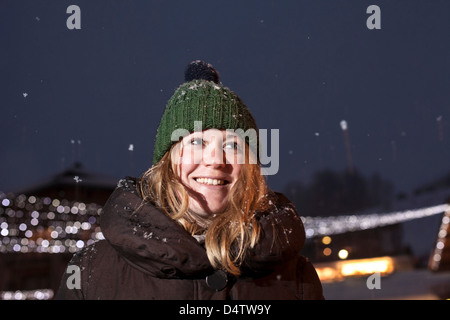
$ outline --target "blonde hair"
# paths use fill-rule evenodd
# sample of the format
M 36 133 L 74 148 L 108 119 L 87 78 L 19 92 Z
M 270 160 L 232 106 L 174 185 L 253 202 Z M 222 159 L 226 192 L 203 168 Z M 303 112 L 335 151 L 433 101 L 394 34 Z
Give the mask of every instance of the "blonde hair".
M 201 226 L 193 219 L 189 210 L 189 198 L 188 193 L 177 173 L 177 168 L 171 158 L 174 145 L 157 164 L 152 167 L 143 174 L 138 185 L 138 189 L 143 199 L 153 204 L 174 220 L 181 224 L 191 235 L 205 233 L 205 245 L 208 258 L 213 267 L 225 270 L 234 275 L 240 275 L 240 267 L 248 249 L 254 247 L 260 236 L 260 226 L 255 216 L 258 211 L 265 211 L 268 207 L 267 193 L 268 189 L 259 164 L 253 164 L 249 161 L 245 161 L 241 170 L 239 178 L 230 190 L 228 206 L 224 212 L 216 215 L 212 219 L 208 227 Z M 247 144 L 246 151 L 246 158 L 250 157 L 250 152 Z

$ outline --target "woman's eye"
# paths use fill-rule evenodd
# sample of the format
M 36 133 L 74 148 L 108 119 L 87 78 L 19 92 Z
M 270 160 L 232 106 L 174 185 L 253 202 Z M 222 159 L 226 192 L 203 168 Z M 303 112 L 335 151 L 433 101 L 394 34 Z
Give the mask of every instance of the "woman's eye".
M 230 142 L 225 144 L 224 149 L 233 150 L 239 151 L 240 149 L 240 147 L 238 143 L 236 142 Z
M 203 139 L 201 138 L 192 138 L 190 143 L 193 145 L 203 145 Z

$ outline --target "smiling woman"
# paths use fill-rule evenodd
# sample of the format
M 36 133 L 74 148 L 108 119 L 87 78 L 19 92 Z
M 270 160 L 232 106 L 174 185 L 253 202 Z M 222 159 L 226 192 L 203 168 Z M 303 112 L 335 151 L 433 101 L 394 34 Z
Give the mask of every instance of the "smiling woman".
M 176 146 L 171 154 L 175 156 L 174 159 L 176 175 L 180 177 L 182 184 L 186 187 L 190 194 L 191 210 L 201 215 L 205 215 L 210 216 L 224 211 L 227 205 L 230 191 L 235 185 L 238 180 L 243 165 L 242 156 L 239 145 L 234 138 L 228 139 L 224 143 L 222 137 L 226 137 L 226 130 L 209 129 L 202 133 L 194 133 L 184 138 L 182 142 Z
M 64 299 L 323 299 L 322 287 L 314 268 L 306 258 L 300 255 L 305 239 L 305 231 L 301 220 L 291 202 L 281 194 L 271 191 L 266 184 L 256 152 L 255 135 L 246 136 L 239 134 L 257 129 L 254 119 L 247 107 L 238 96 L 219 82 L 218 73 L 212 66 L 202 61 L 194 61 L 188 66 L 185 76 L 186 82 L 177 89 L 166 107 L 157 131 L 152 166 L 139 178 L 127 178 L 120 183 L 103 208 L 100 224 L 105 239 L 85 248 L 74 256 L 69 266 L 77 265 L 81 271 L 81 287 L 76 289 L 68 288 L 68 277 L 64 276 L 57 298 Z M 172 139 L 176 131 L 184 133 L 179 140 Z M 196 130 L 198 121 L 202 122 L 203 130 Z
M 250 158 L 254 157 L 245 144 L 238 136 L 229 134 L 226 130 L 210 129 L 201 132 L 195 132 L 187 136 L 171 148 L 157 165 L 153 166 L 144 176 L 141 182 L 141 192 L 149 201 L 157 204 L 167 214 L 184 226 L 193 236 L 201 234 L 205 235 L 207 254 L 212 264 L 216 267 L 222 267 L 232 274 L 239 275 L 239 265 L 248 247 L 254 245 L 259 235 L 260 229 L 254 214 L 258 211 L 264 212 L 268 207 L 268 190 L 264 179 L 260 172 L 258 164 L 251 164 Z M 234 242 L 238 243 L 236 250 L 231 250 Z

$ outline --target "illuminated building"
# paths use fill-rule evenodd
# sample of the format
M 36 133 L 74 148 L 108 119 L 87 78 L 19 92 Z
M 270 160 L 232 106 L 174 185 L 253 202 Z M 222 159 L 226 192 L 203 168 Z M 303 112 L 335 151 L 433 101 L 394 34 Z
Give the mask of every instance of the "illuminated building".
M 37 186 L 12 194 L 0 194 L 0 253 L 2 257 L 0 261 L 0 267 L 2 271 L 0 277 L 0 299 L 46 299 L 51 298 L 58 288 L 63 273 L 73 253 L 94 241 L 103 238 L 98 223 L 98 219 L 102 206 L 114 189 L 118 180 L 89 172 L 83 170 L 79 163 L 74 166 L 52 177 L 47 181 Z

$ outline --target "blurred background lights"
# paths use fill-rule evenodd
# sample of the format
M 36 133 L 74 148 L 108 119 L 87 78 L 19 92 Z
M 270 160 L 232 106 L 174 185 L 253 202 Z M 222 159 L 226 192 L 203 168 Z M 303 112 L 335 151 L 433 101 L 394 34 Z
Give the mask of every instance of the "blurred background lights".
M 6 291 L 0 292 L 0 299 L 3 300 L 48 300 L 53 298 L 54 294 L 53 290 L 47 289 L 39 289 L 35 290 L 27 290 L 23 291 L 19 290 L 15 291 Z
M 21 252 L 39 252 L 46 250 L 53 253 L 70 251 L 74 252 L 82 248 L 90 242 L 105 239 L 98 224 L 98 218 L 102 211 L 102 207 L 96 204 L 90 204 L 62 199 L 52 199 L 48 197 L 41 197 L 20 195 L 15 196 L 0 194 L 0 234 L 3 238 L 0 242 L 0 252 L 17 252 L 14 248 L 14 244 L 21 244 Z M 374 214 L 356 215 L 346 215 L 323 217 L 301 217 L 304 224 L 307 238 L 322 236 L 320 240 L 323 245 L 328 246 L 333 242 L 331 236 L 335 234 L 374 228 L 438 214 L 450 209 L 450 205 L 444 204 L 425 208 L 397 212 Z M 441 228 L 438 235 L 440 239 L 447 236 L 447 228 Z M 324 255 L 331 255 L 332 249 L 326 248 L 322 250 Z M 339 253 L 339 259 L 346 259 L 345 254 L 345 250 Z M 444 225 L 450 223 L 450 216 L 443 220 Z M 37 241 L 38 238 L 47 240 L 42 247 L 42 242 Z M 31 240 L 25 244 L 21 243 L 22 239 Z M 443 244 L 438 242 L 437 247 L 438 251 Z M 55 245 L 54 241 L 62 241 L 60 245 Z M 75 241 L 66 242 L 67 239 Z
M 50 253 L 61 253 L 68 252 L 73 253 L 98 240 L 104 239 L 98 224 L 98 217 L 102 208 L 96 204 L 89 204 L 81 202 L 72 202 L 62 199 L 52 199 L 48 197 L 24 196 L 26 195 L 11 196 L 7 198 L 5 194 L 0 194 L 0 253 L 6 253 L 10 252 L 19 253 L 41 252 Z
M 324 245 L 328 245 L 330 244 L 332 240 L 331 237 L 327 236 L 325 236 L 322 238 L 322 242 Z
M 349 254 L 347 250 L 345 249 L 341 249 L 338 253 L 338 257 L 341 259 L 347 259 Z
M 388 213 L 384 213 L 345 215 L 333 216 L 330 212 L 330 216 L 326 217 L 302 217 L 302 220 L 305 226 L 306 237 L 311 238 L 317 236 L 328 236 L 353 231 L 365 230 L 409 221 L 414 219 L 418 219 L 442 213 L 450 209 L 450 205 L 446 204 L 412 210 L 401 211 Z M 442 234 L 447 231 L 443 230 Z
M 354 261 L 350 260 L 342 263 L 341 270 L 342 275 L 346 276 L 355 275 L 363 275 L 372 274 L 376 272 L 383 274 L 387 274 L 393 272 L 394 268 L 392 258 L 388 257 L 379 257 L 381 258 L 362 259 Z

